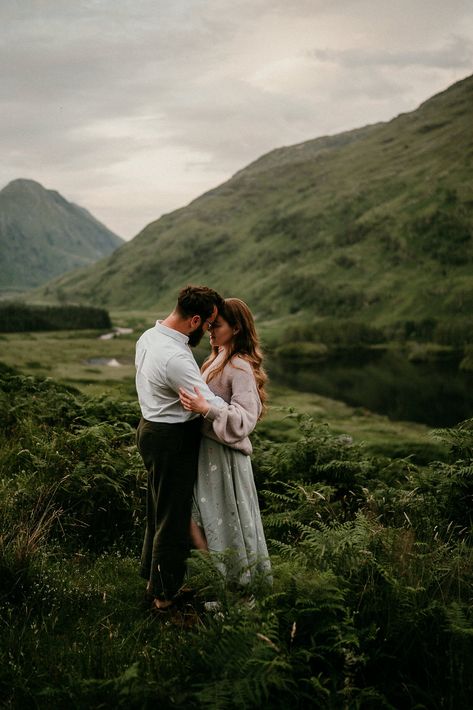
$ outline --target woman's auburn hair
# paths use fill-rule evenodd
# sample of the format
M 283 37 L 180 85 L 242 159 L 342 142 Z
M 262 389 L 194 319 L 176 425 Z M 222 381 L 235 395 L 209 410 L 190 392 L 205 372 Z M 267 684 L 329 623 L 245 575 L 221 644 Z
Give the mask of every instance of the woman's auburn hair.
M 209 373 L 208 382 L 223 371 L 224 367 L 237 356 L 249 362 L 253 370 L 262 407 L 261 417 L 266 410 L 267 393 L 264 388 L 268 378 L 262 365 L 263 357 L 252 313 L 245 302 L 237 298 L 226 298 L 218 313 L 236 332 L 223 362 Z M 202 374 L 216 358 L 219 352 L 219 348 L 215 346 L 202 366 Z

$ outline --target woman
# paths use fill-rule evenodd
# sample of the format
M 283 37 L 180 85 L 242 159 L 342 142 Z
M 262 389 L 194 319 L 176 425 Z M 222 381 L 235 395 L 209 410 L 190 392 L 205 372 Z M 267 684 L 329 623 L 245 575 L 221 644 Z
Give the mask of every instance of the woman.
M 247 305 L 238 298 L 225 299 L 224 307 L 212 324 L 210 331 L 211 354 L 202 367 L 203 376 L 212 391 L 228 403 L 228 407 L 219 408 L 208 403 L 196 387 L 196 395 L 180 390 L 181 402 L 185 409 L 203 414 L 202 442 L 200 447 L 198 476 L 194 491 L 194 507 L 191 528 L 195 547 L 217 553 L 227 552 L 220 565 L 229 580 L 245 585 L 259 576 L 266 575 L 269 581 L 270 567 L 250 458 L 252 451 L 249 436 L 263 412 L 266 395 L 264 387 L 267 378 L 262 366 L 262 357 L 252 315 Z

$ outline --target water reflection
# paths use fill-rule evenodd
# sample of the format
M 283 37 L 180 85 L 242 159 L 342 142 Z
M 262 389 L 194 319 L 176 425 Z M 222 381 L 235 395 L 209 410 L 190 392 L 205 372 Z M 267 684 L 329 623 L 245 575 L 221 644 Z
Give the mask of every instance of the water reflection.
M 408 420 L 424 423 L 432 427 L 451 426 L 462 420 L 473 417 L 473 373 L 466 373 L 458 370 L 460 356 L 453 354 L 450 361 L 439 363 L 411 363 L 401 351 L 373 351 L 361 350 L 342 353 L 328 361 L 298 362 L 294 359 L 270 358 L 268 365 L 269 374 L 276 381 L 301 391 L 312 392 L 343 401 L 353 406 L 362 406 L 374 412 L 384 414 L 395 420 Z

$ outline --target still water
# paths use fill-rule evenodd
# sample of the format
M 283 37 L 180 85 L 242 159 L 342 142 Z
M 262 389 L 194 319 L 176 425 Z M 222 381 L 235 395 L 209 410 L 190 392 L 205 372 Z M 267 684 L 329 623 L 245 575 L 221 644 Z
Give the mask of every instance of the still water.
M 343 401 L 353 406 L 364 407 L 374 412 L 386 415 L 393 420 L 404 420 L 420 422 L 433 427 L 451 426 L 473 416 L 473 373 L 466 373 L 459 370 L 460 355 L 453 356 L 449 362 L 437 363 L 411 363 L 401 351 L 368 351 L 364 350 L 340 354 L 327 361 L 306 363 L 270 358 L 268 365 L 269 375 L 276 381 L 301 391 L 312 392 Z

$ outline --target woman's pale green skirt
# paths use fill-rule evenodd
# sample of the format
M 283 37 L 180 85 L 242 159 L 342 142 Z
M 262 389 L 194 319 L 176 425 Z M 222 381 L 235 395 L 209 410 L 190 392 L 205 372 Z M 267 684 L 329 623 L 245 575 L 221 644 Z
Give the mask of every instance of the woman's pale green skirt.
M 197 482 L 194 489 L 193 518 L 204 531 L 210 553 L 215 553 L 216 564 L 230 581 L 245 585 L 255 580 L 264 578 L 271 584 L 271 568 L 262 523 L 250 457 L 238 451 L 204 436 L 201 441 Z

